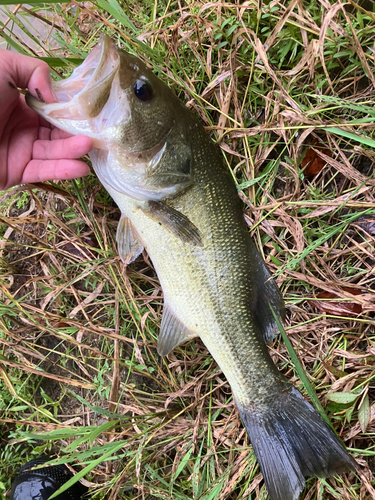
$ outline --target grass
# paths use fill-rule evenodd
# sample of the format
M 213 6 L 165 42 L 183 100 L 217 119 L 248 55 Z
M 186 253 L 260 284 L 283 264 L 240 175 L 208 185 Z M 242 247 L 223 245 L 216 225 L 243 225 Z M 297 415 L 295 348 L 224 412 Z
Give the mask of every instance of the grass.
M 325 480 L 309 479 L 301 499 L 370 499 L 374 496 L 375 442 L 375 322 L 375 302 L 374 53 L 375 17 L 371 2 L 340 4 L 332 1 L 249 3 L 159 2 L 147 0 L 125 3 L 101 0 L 93 3 L 16 4 L 1 0 L 0 37 L 17 51 L 45 59 L 52 66 L 54 78 L 65 77 L 106 31 L 125 48 L 146 60 L 203 122 L 213 140 L 217 142 L 237 184 L 249 228 L 282 290 L 288 310 L 285 331 L 298 359 L 337 433 L 363 468 L 362 479 L 353 474 Z M 78 463 L 95 499 L 149 498 L 258 500 L 267 498 L 260 471 L 223 375 L 198 339 L 176 350 L 163 360 L 155 352 L 162 310 L 162 291 L 146 253 L 125 270 L 116 253 L 115 233 L 120 213 L 93 175 L 75 181 L 26 186 L 0 194 L 0 438 L 0 493 L 7 491 L 21 464 L 43 453 L 55 454 L 63 463 Z M 282 338 L 269 347 L 275 363 L 307 395 Z M 308 178 L 302 160 L 311 149 L 323 160 L 320 172 Z M 342 304 L 359 307 L 359 313 L 348 315 Z

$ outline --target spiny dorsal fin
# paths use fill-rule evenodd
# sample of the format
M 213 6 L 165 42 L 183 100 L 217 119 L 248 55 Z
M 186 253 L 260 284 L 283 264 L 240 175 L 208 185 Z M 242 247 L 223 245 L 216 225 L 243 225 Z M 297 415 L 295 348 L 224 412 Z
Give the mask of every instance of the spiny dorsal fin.
M 170 353 L 174 348 L 191 339 L 198 336 L 196 333 L 192 332 L 188 329 L 185 326 L 175 315 L 171 310 L 165 301 L 164 307 L 157 349 L 160 356 L 164 356 Z
M 200 233 L 197 227 L 183 214 L 162 202 L 154 200 L 147 202 L 146 206 L 142 209 L 147 215 L 160 225 L 164 227 L 184 242 L 198 246 L 202 246 L 202 243 Z
M 144 247 L 142 243 L 136 230 L 128 218 L 122 215 L 117 228 L 116 239 L 118 246 L 118 252 L 124 264 L 128 264 L 134 261 L 140 254 L 143 250 Z

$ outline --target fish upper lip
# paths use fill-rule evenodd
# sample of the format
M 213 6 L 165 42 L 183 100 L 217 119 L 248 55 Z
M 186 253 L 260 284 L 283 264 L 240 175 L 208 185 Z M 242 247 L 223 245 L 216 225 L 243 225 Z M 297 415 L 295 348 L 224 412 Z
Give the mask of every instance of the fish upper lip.
M 52 115 L 56 118 L 69 118 L 75 120 L 79 120 L 86 119 L 82 103 L 87 93 L 105 79 L 114 75 L 118 67 L 118 58 L 117 49 L 108 35 L 101 35 L 100 40 L 93 50 L 86 58 L 81 65 L 77 67 L 69 78 L 52 83 L 52 88 L 58 102 L 45 104 L 28 93 L 26 96 L 26 103 L 33 109 L 47 115 Z M 113 67 L 109 74 L 105 71 L 112 62 Z M 99 61 L 97 57 L 99 51 Z

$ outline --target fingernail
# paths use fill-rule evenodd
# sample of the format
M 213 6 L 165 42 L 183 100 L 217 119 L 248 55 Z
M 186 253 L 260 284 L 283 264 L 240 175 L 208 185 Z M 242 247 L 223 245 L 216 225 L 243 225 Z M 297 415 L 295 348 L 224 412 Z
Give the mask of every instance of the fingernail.
M 35 88 L 35 91 L 37 95 L 40 102 L 45 103 L 45 101 L 41 93 L 38 88 Z

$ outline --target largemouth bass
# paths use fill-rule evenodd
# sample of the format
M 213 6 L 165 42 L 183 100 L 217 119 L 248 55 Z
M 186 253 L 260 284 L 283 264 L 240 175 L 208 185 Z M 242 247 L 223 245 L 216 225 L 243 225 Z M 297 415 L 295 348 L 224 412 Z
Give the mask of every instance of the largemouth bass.
M 298 498 L 308 476 L 325 477 L 357 468 L 356 464 L 335 435 L 313 408 L 276 368 L 267 350 L 266 343 L 274 338 L 277 328 L 270 306 L 281 318 L 284 306 L 280 293 L 249 235 L 242 213 L 234 182 L 224 166 L 220 152 L 206 134 L 196 117 L 180 102 L 167 85 L 160 80 L 136 57 L 118 49 L 105 35 L 82 65 L 67 79 L 53 85 L 59 103 L 43 104 L 31 96 L 26 97 L 28 104 L 51 123 L 72 134 L 86 134 L 94 139 L 95 148 L 89 155 L 98 178 L 116 202 L 122 213 L 117 232 L 118 252 L 125 263 L 133 261 L 145 248 L 151 257 L 162 286 L 164 295 L 164 308 L 158 344 L 159 355 L 166 355 L 183 342 L 199 336 L 222 370 L 231 386 L 236 404 L 256 454 L 271 500 L 293 500 Z

